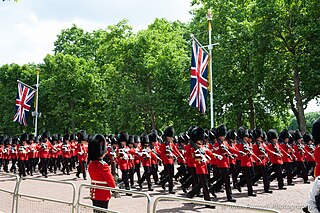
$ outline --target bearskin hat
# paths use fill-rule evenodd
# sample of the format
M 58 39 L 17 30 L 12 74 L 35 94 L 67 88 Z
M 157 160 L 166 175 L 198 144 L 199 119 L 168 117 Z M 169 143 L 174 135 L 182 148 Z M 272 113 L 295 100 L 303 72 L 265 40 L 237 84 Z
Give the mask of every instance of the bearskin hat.
M 19 144 L 20 141 L 19 138 L 14 136 L 13 138 L 12 136 L 12 145 Z
M 129 134 L 126 132 L 120 132 L 117 137 L 118 142 L 128 142 L 129 138 Z
M 110 137 L 111 145 L 119 144 L 118 143 L 117 138 L 113 136 Z
M 138 135 L 134 135 L 134 143 L 140 143 L 140 137 Z
M 77 140 L 77 139 L 76 135 L 72 133 L 71 135 L 70 133 L 70 140 Z
M 278 137 L 277 131 L 274 129 L 270 129 L 267 134 L 267 139 L 270 141 L 274 139 L 277 139 Z
M 34 134 L 30 133 L 28 136 L 29 137 L 29 141 L 34 141 Z
M 213 142 L 216 138 L 215 132 L 211 129 L 210 129 L 208 133 L 209 133 L 209 137 L 208 135 L 209 138 L 209 141 Z
M 67 132 L 63 137 L 63 138 L 64 143 L 67 139 L 69 141 L 70 140 L 70 136 Z
M 21 138 L 21 141 L 28 141 L 29 139 L 29 135 L 27 133 L 23 133 L 20 138 Z
M 199 127 L 195 127 L 191 132 L 191 140 L 194 142 L 201 140 L 204 140 L 204 133 L 205 133 L 203 128 Z
M 150 143 L 153 142 L 157 142 L 157 134 L 156 136 L 155 132 L 152 132 L 148 134 L 148 136 Z
M 178 137 L 178 142 L 179 144 L 184 143 L 186 143 L 185 139 L 183 134 L 180 134 Z
M 174 135 L 174 128 L 172 126 L 168 126 L 170 127 L 167 127 L 164 131 L 163 135 L 166 137 L 173 137 Z
M 106 147 L 106 140 L 104 136 L 100 134 L 95 134 L 90 140 L 88 144 L 88 158 L 91 160 L 97 160 L 101 158 L 105 153 L 107 148 Z
M 146 145 L 144 144 L 149 144 L 149 139 L 148 135 L 144 134 L 143 134 L 140 136 L 141 144 Z
M 294 139 L 295 140 L 302 139 L 303 137 L 300 131 L 299 130 L 295 130 L 295 131 L 292 136 Z
M 134 139 L 133 135 L 129 135 L 129 139 L 128 140 L 127 145 L 132 144 L 134 143 Z
M 320 144 L 320 119 L 318 119 L 318 120 L 314 122 L 312 129 L 312 133 L 315 145 L 316 145 Z
M 87 135 L 85 130 L 80 130 L 77 134 L 78 142 L 80 143 L 82 141 L 87 141 Z
M 225 125 L 219 125 L 216 129 L 216 135 L 215 133 L 216 137 L 225 136 L 226 136 L 227 132 L 227 129 Z
M 12 144 L 12 138 L 8 136 L 4 136 L 3 141 L 4 146 L 6 146 Z
M 261 137 L 262 139 L 263 135 L 263 130 L 260 128 L 255 128 L 252 133 L 252 136 L 255 141 L 258 137 Z
M 287 138 L 290 138 L 291 136 L 291 135 L 287 129 L 285 129 L 281 131 L 279 135 L 279 139 L 282 141 L 283 141 Z
M 45 142 L 47 138 L 48 140 L 49 136 L 49 135 L 47 131 L 44 131 L 41 135 L 40 141 L 41 140 L 43 142 Z
M 237 134 L 234 129 L 230 129 L 227 133 L 226 138 L 228 140 L 233 139 L 234 141 L 237 137 Z
M 306 132 L 303 136 L 303 140 L 305 143 L 309 143 L 308 142 L 313 140 L 313 139 L 312 135 L 308 132 Z
M 240 139 L 243 139 L 245 137 L 249 137 L 249 134 L 248 129 L 244 128 L 246 127 L 241 127 L 238 129 L 238 133 L 237 134 Z
M 53 134 L 52 137 L 52 141 L 58 141 L 58 135 L 57 134 Z

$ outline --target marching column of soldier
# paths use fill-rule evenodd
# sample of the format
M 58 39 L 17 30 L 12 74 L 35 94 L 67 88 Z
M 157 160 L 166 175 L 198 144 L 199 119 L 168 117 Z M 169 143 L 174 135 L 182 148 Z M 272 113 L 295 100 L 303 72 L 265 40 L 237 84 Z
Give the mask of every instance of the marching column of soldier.
M 154 191 L 154 185 L 161 186 L 162 190 L 166 191 L 171 194 L 175 194 L 176 190 L 181 188 L 186 197 L 203 196 L 206 201 L 217 197 L 216 192 L 226 192 L 227 201 L 236 202 L 233 196 L 235 190 L 242 192 L 242 188 L 246 186 L 247 196 L 256 196 L 253 190 L 259 180 L 262 180 L 264 193 L 273 193 L 270 189 L 270 182 L 277 180 L 278 190 L 286 190 L 286 186 L 294 186 L 293 179 L 302 178 L 303 183 L 308 184 L 310 176 L 315 177 L 320 174 L 320 141 L 312 139 L 319 138 L 320 130 L 313 130 L 313 135 L 307 132 L 302 135 L 299 130 L 291 131 L 284 129 L 278 134 L 276 130 L 272 129 L 264 132 L 260 127 L 251 130 L 241 126 L 237 131 L 232 129 L 228 130 L 224 124 L 215 128 L 207 130 L 197 126 L 191 126 L 187 131 L 176 136 L 173 127 L 167 127 L 162 134 L 153 129 L 149 134 L 131 135 L 124 131 L 117 134 L 104 136 L 106 141 L 106 153 L 102 158 L 110 167 L 110 171 L 119 187 L 129 190 L 142 190 L 145 180 L 149 191 Z M 24 133 L 18 137 L 0 136 L 0 171 L 8 173 L 18 173 L 20 177 L 31 176 L 38 172 L 43 176 L 48 178 L 48 173 L 53 175 L 59 172 L 69 176 L 71 171 L 75 171 L 76 177 L 86 179 L 87 166 L 90 161 L 88 157 L 88 144 L 90 137 L 85 131 L 81 131 L 76 134 L 55 134 L 51 135 L 47 132 L 43 132 L 37 139 L 31 134 Z

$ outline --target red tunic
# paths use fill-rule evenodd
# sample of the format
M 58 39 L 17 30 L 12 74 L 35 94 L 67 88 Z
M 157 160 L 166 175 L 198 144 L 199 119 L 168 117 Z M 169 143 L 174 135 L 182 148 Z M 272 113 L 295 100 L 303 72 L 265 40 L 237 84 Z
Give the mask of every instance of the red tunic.
M 77 151 L 77 156 L 79 161 L 87 161 L 88 155 L 88 145 L 82 144 L 78 144 L 77 146 L 76 153 Z
M 36 146 L 37 146 L 36 143 L 31 143 L 29 146 L 28 158 L 36 158 L 36 151 L 37 153 Z
M 306 161 L 310 162 L 315 161 L 313 154 L 314 149 L 312 148 L 308 145 L 305 146 L 305 152 L 306 150 L 305 155 L 305 157 Z
M 270 142 L 267 146 L 266 150 L 267 150 L 269 157 L 271 163 L 274 164 L 283 164 L 282 157 L 279 156 L 274 154 L 273 152 L 276 152 L 276 150 L 272 144 Z M 278 143 L 275 143 L 275 147 L 279 148 L 277 149 L 280 150 L 280 147 Z
M 106 162 L 102 161 L 95 160 L 90 162 L 88 166 L 88 171 L 93 185 L 105 186 L 115 188 L 115 183 L 114 178 L 111 173 L 109 165 Z M 106 201 L 111 199 L 111 194 L 109 190 L 105 190 L 101 189 L 91 188 L 90 191 L 90 196 L 92 200 Z M 103 182 L 101 183 L 98 182 Z
M 317 145 L 314 150 L 314 156 L 316 167 L 315 165 L 314 173 L 315 177 L 318 177 L 320 174 L 320 145 Z
M 186 161 L 187 167 L 195 167 L 194 157 L 193 159 L 191 151 L 191 146 L 192 145 L 188 144 L 184 147 L 185 152 L 184 153 L 184 157 Z
M 62 152 L 62 157 L 65 158 L 71 158 L 71 144 L 69 143 L 65 143 L 67 144 L 62 143 L 60 146 L 60 148 Z
M 302 145 L 299 146 L 301 147 L 300 149 L 296 143 L 293 147 L 293 148 L 295 152 L 296 153 L 294 153 L 296 157 L 296 161 L 299 162 L 304 162 L 304 146 Z
M 128 170 L 130 169 L 129 160 L 129 153 L 128 153 L 130 149 L 128 147 L 120 148 L 118 147 L 116 151 L 117 155 L 118 163 L 120 170 Z
M 169 142 L 167 146 L 166 143 L 161 144 L 160 149 L 161 154 L 161 158 L 164 164 L 164 165 L 169 164 L 173 164 L 174 162 L 174 156 L 177 157 L 181 156 L 181 154 L 178 149 L 174 146 L 173 142 Z M 169 151 L 170 150 L 172 151 Z
M 54 148 L 53 147 L 52 144 L 48 141 L 47 142 L 43 142 L 36 145 L 38 146 L 36 148 L 39 153 L 39 157 L 42 158 L 49 158 L 50 149 Z
M 193 159 L 194 159 L 196 171 L 196 174 L 208 174 L 208 169 L 207 165 L 209 162 L 209 161 L 206 157 L 205 158 L 206 154 L 210 154 L 206 150 L 202 149 L 203 154 L 202 156 L 204 157 L 197 157 L 198 154 L 195 153 L 196 149 L 192 147 L 191 150 Z
M 18 145 L 18 152 L 17 156 L 18 154 L 18 159 L 22 161 L 28 160 L 28 156 L 29 148 L 28 146 Z
M 260 161 L 256 161 L 256 165 L 259 166 L 265 166 L 268 162 L 268 156 L 265 155 L 259 148 L 259 147 L 256 143 L 252 145 L 253 150 L 252 150 L 255 155 L 261 159 L 261 163 Z M 264 149 L 265 149 L 266 145 L 261 143 L 260 142 L 260 147 Z M 267 152 L 266 149 L 265 152 Z
M 224 146 L 228 149 L 229 149 L 229 145 L 226 140 L 222 141 L 221 145 L 217 142 L 213 145 L 213 149 L 217 155 L 218 154 L 221 155 L 223 157 L 220 161 L 219 159 L 216 161 L 218 169 L 219 168 L 228 168 L 230 167 L 229 162 L 229 158 L 226 151 L 221 147 Z
M 288 146 L 287 144 L 283 143 L 282 144 L 281 142 L 280 147 L 281 150 L 286 152 L 287 153 L 289 154 L 283 154 L 282 159 L 283 162 L 290 162 L 288 163 L 292 162 L 293 157 L 292 157 L 294 153 L 292 153 L 292 151 Z
M 240 156 L 240 160 L 241 164 L 239 165 L 242 167 L 252 167 L 253 165 L 252 157 L 249 151 L 244 149 L 244 144 L 239 144 L 238 146 L 238 150 L 247 154 L 241 154 Z
M 10 155 L 10 159 L 17 159 L 17 154 L 18 150 L 17 145 L 12 145 L 11 148 Z

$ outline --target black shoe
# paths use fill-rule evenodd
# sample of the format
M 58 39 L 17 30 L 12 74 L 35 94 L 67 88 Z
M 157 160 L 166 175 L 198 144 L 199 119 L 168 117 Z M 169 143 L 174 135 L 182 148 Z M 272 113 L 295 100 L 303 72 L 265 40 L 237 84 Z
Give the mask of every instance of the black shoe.
M 161 187 L 164 191 L 165 189 L 166 191 L 165 184 L 161 183 Z
M 186 188 L 183 186 L 181 186 L 183 192 L 186 194 L 187 192 Z
M 148 188 L 148 191 L 154 191 L 154 189 L 150 188 Z
M 235 199 L 231 197 L 232 198 L 228 198 L 227 201 L 232 202 L 236 202 L 236 199 Z
M 267 190 L 263 192 L 268 193 L 272 194 L 274 192 L 271 190 Z
M 304 181 L 304 184 L 310 184 L 310 181 Z
M 292 183 L 288 183 L 288 186 L 294 186 L 296 184 Z
M 141 183 L 138 183 L 140 189 L 144 188 L 143 187 Z
M 242 192 L 241 188 L 239 184 L 236 184 L 236 189 L 240 192 Z
M 256 197 L 257 195 L 255 193 L 252 193 L 248 194 L 248 196 Z
M 188 192 L 186 195 L 187 198 L 193 198 L 193 196 L 191 196 Z
M 205 205 L 206 209 L 207 208 L 215 209 L 217 207 L 210 205 Z
M 82 178 L 85 180 L 87 180 L 87 178 Z
M 45 174 L 45 178 L 48 178 L 47 174 L 46 176 Z
M 284 187 L 279 187 L 279 190 L 286 190 L 288 188 Z
M 175 194 L 175 192 L 173 191 L 169 191 L 170 194 Z
M 125 194 L 128 196 L 132 196 L 132 194 L 128 193 Z
M 75 175 L 77 176 L 75 177 L 80 178 L 80 175 L 78 174 Z

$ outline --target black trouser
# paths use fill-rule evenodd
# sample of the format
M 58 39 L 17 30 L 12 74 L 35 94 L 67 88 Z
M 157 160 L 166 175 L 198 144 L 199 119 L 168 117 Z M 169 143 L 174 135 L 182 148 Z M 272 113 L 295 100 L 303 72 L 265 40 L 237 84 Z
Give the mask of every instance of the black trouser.
M 58 158 L 51 158 L 50 161 L 50 166 L 49 170 L 54 172 L 55 174 L 57 170 L 57 162 Z
M 16 173 L 16 167 L 17 159 L 12 159 L 12 165 L 10 169 L 10 171 Z
M 33 173 L 34 171 L 35 173 L 35 169 L 34 158 L 29 158 L 28 161 L 28 166 L 27 170 L 30 174 L 32 177 Z
M 144 172 L 141 178 L 141 179 L 138 180 L 138 184 L 140 185 L 141 184 L 146 180 L 147 180 L 148 188 L 151 189 L 152 187 L 150 176 L 151 176 L 151 167 L 147 166 L 142 167 L 144 168 Z
M 298 169 L 297 168 L 297 172 L 294 172 L 293 176 L 294 176 L 300 173 L 301 172 L 303 180 L 304 180 L 304 182 L 308 181 L 308 176 L 305 164 L 303 163 L 305 162 L 300 161 L 296 161 L 295 163 Z
M 173 189 L 173 181 L 174 169 L 174 165 L 172 164 L 165 164 L 164 167 L 165 170 L 167 175 L 165 177 L 162 181 L 163 186 L 167 181 L 169 184 L 169 191 L 172 191 Z
M 83 178 L 86 179 L 86 161 L 79 161 L 79 164 L 77 168 L 77 176 L 81 175 L 79 174 L 81 173 L 83 174 Z
M 129 176 L 131 188 L 134 184 L 134 167 L 131 167 L 129 170 Z
M 306 164 L 306 170 L 308 174 L 309 175 L 313 177 L 314 177 L 314 171 L 315 165 L 315 161 L 307 161 Z
M 40 159 L 41 167 L 41 172 L 43 176 L 47 176 L 47 172 L 48 160 L 47 158 L 42 158 Z
M 155 183 L 158 183 L 159 182 L 158 171 L 158 164 L 152 164 L 151 167 L 151 172 Z
M 248 194 L 249 195 L 253 194 L 253 167 L 241 167 L 242 169 L 243 174 L 244 172 L 244 177 L 239 181 L 239 185 L 241 186 L 245 186 L 243 185 L 247 184 Z
M 238 167 L 237 169 L 236 164 L 230 164 L 229 174 L 230 173 L 232 177 L 232 182 L 234 187 L 235 187 L 238 181 L 237 179 L 238 175 Z
M 287 172 L 283 173 L 283 178 L 287 177 L 287 182 L 288 186 L 290 183 L 291 185 L 293 181 L 292 180 L 292 162 L 285 162 L 283 163 L 283 167 L 286 171 Z
M 198 180 L 198 182 L 195 187 L 191 188 L 193 189 L 187 193 L 187 197 L 191 198 L 193 197 L 200 192 L 201 188 L 203 189 L 204 199 L 205 200 L 210 200 L 210 196 L 208 187 L 207 183 L 207 179 L 208 175 L 206 174 L 197 174 Z
M 9 162 L 9 160 L 8 159 L 4 159 L 4 163 L 3 167 L 5 172 L 9 172 L 8 168 Z
M 272 171 L 274 171 L 277 178 L 278 183 L 278 187 L 281 189 L 282 187 L 283 189 L 284 183 L 282 175 L 282 171 L 281 164 L 273 164 L 272 167 Z
M 21 176 L 25 177 L 26 175 L 26 167 L 27 161 L 25 160 L 18 160 L 19 175 L 21 178 Z
M 70 159 L 71 158 L 63 158 L 63 166 L 61 171 L 64 173 L 65 173 L 65 169 L 68 175 L 70 171 L 70 165 L 69 167 Z
M 255 184 L 261 177 L 263 178 L 264 190 L 265 192 L 269 191 L 270 185 L 268 178 L 267 169 L 265 165 L 256 165 L 255 168 L 255 174 L 253 178 L 252 184 Z
M 184 164 L 180 164 L 180 167 L 176 170 L 178 170 L 176 174 L 174 176 L 175 179 L 178 179 L 180 177 L 185 177 L 186 175 L 186 165 Z
M 188 176 L 185 176 L 185 177 L 181 179 L 182 188 L 186 189 L 190 187 L 191 184 L 193 189 L 197 184 L 198 182 L 198 178 L 196 176 L 196 168 L 194 167 L 187 167 L 188 172 Z
M 231 193 L 230 179 L 229 172 L 229 168 L 220 168 L 218 167 L 219 172 L 221 175 L 217 182 L 210 188 L 211 193 L 214 194 L 214 191 L 218 191 L 222 189 L 222 185 L 224 184 L 225 185 L 226 195 L 228 199 L 230 199 L 232 198 Z
M 134 171 L 137 175 L 137 180 L 141 179 L 140 166 L 142 165 L 139 163 L 140 164 L 135 164 L 134 167 Z
M 101 208 L 108 209 L 109 200 L 106 201 L 92 200 L 93 204 L 93 206 L 99 207 Z M 94 213 L 101 213 L 102 211 L 97 210 L 93 210 Z
M 127 190 L 130 190 L 129 181 L 129 170 L 121 170 L 122 174 L 122 180 L 125 186 L 126 191 Z

